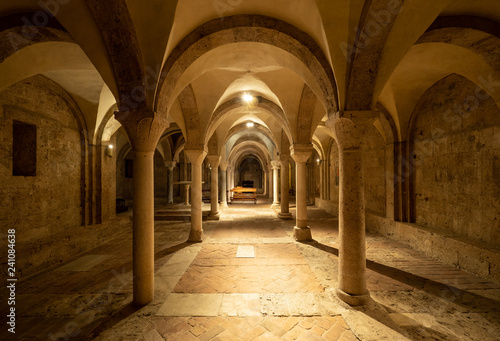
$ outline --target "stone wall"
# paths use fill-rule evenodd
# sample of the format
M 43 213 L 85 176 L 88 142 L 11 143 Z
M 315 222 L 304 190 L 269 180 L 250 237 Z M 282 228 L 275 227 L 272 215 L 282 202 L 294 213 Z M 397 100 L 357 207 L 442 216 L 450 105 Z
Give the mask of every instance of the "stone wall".
M 126 199 L 126 205 L 131 206 L 133 202 L 133 178 L 126 177 L 126 160 L 132 161 L 133 159 L 132 152 L 129 152 L 124 159 L 116 158 L 116 177 L 115 181 L 116 185 L 116 199 Z
M 373 232 L 383 235 L 406 244 L 415 249 L 421 251 L 434 258 L 459 267 L 467 271 L 478 275 L 482 277 L 500 281 L 500 250 L 496 247 L 489 246 L 446 230 L 420 226 L 415 224 L 399 222 L 372 214 L 366 213 L 366 229 Z
M 93 159 L 82 150 L 87 142 L 82 140 L 81 128 L 78 123 L 79 113 L 76 105 L 68 94 L 56 84 L 43 76 L 35 76 L 10 86 L 0 94 L 0 197 L 0 223 L 4 229 L 16 228 L 16 271 L 18 278 L 25 278 L 50 267 L 66 262 L 78 255 L 113 238 L 118 234 L 130 231 L 130 217 L 115 218 L 115 159 L 105 156 L 103 146 L 100 163 L 95 159 L 100 168 L 102 205 L 101 209 L 103 224 L 82 226 L 84 216 L 90 209 L 84 210 L 85 197 L 91 195 L 85 192 L 91 185 L 88 174 L 93 167 L 87 163 Z M 32 176 L 12 176 L 13 123 L 14 120 L 36 125 L 36 174 Z
M 451 75 L 433 85 L 421 98 L 415 110 L 415 119 L 412 131 L 414 147 L 414 168 L 413 179 L 415 222 L 419 225 L 442 229 L 458 235 L 500 245 L 500 111 L 492 99 L 488 97 L 482 91 L 478 94 L 476 85 L 462 77 L 457 75 Z
M 43 238 L 66 231 L 80 225 L 82 220 L 81 203 L 81 143 L 78 125 L 67 101 L 57 94 L 61 89 L 44 77 L 38 76 L 12 85 L 0 94 L 0 181 L 2 185 L 0 191 L 0 220 L 5 228 L 16 228 L 16 238 L 20 243 Z M 12 131 L 13 119 L 36 125 L 37 129 L 36 164 L 36 176 L 12 176 Z

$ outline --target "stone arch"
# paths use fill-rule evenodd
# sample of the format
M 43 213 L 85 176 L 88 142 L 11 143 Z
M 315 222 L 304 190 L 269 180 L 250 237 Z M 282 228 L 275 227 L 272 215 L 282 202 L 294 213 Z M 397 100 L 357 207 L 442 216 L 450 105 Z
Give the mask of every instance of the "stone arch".
M 117 104 L 111 106 L 106 113 L 97 129 L 95 136 L 94 134 L 94 139 L 93 143 L 97 145 L 102 143 L 105 136 L 105 132 L 107 129 L 110 131 L 107 135 L 111 136 L 118 131 L 121 125 L 118 121 L 114 120 L 111 127 L 110 125 L 117 109 Z
M 224 20 L 214 19 L 200 26 L 184 38 L 170 54 L 162 69 L 162 76 L 158 88 L 158 94 L 155 106 L 157 112 L 167 113 L 177 95 L 174 91 L 175 84 L 177 84 L 187 68 L 203 55 L 212 50 L 224 45 L 242 42 L 252 42 L 272 45 L 294 56 L 301 64 L 306 66 L 318 86 L 310 84 L 311 88 L 316 89 L 321 92 L 321 97 L 327 111 L 337 111 L 337 97 L 336 84 L 333 72 L 327 58 L 314 40 L 306 34 L 293 26 L 277 19 L 259 15 L 234 15 L 236 16 L 225 17 Z M 182 86 L 189 84 L 193 80 L 186 80 Z
M 175 151 L 173 158 L 174 161 L 178 162 L 179 160 L 179 154 L 185 149 L 186 143 L 183 143 L 182 145 L 181 143 Z
M 393 11 L 394 15 L 388 15 L 382 26 L 368 15 L 383 10 L 387 10 L 387 6 L 396 7 L 394 4 L 388 5 L 386 0 L 373 0 L 364 3 L 359 22 L 356 28 L 353 45 L 348 54 L 346 81 L 346 88 L 345 111 L 370 110 L 372 106 L 375 85 L 379 67 L 385 44 L 399 13 L 401 3 Z M 376 27 L 376 32 L 372 31 Z
M 249 141 L 246 143 L 237 145 L 232 149 L 228 159 L 231 164 L 234 164 L 237 157 L 237 155 L 241 155 L 239 153 L 245 152 L 245 149 L 250 151 L 250 149 L 259 153 L 266 162 L 267 164 L 270 160 L 270 156 L 269 153 L 265 147 L 261 144 L 257 142 L 253 141 Z
M 297 126 L 296 141 L 292 141 L 295 143 L 302 144 L 307 144 L 311 142 L 311 138 L 313 134 L 315 127 L 318 122 L 312 122 L 311 118 L 314 116 L 314 109 L 316 104 L 317 98 L 311 89 L 305 83 L 304 85 L 299 106 L 299 111 L 297 117 Z
M 207 127 L 205 138 L 206 141 L 214 132 L 220 124 L 227 113 L 234 109 L 241 107 L 243 103 L 240 94 L 237 96 L 222 104 L 216 109 Z M 280 107 L 273 102 L 266 99 L 260 96 L 256 96 L 258 102 L 253 105 L 264 110 L 270 114 L 280 125 L 285 132 L 289 140 L 293 141 L 291 129 L 288 121 L 281 107 Z
M 325 160 L 324 159 L 325 154 L 322 147 L 320 143 L 314 139 L 313 138 L 312 142 L 314 150 L 316 150 L 321 160 Z
M 500 52 L 500 25 L 494 21 L 484 17 L 466 16 L 448 16 L 444 17 L 438 17 L 418 40 L 415 44 L 434 43 L 440 42 L 459 46 L 470 49 L 480 56 L 497 70 L 500 65 L 500 61 L 497 57 Z
M 274 145 L 274 141 L 269 138 L 265 133 L 261 132 L 253 132 L 253 134 L 249 137 L 242 138 L 241 136 L 238 136 L 238 133 L 234 134 L 227 140 L 225 144 L 226 148 L 226 154 L 229 149 L 229 152 L 238 145 L 247 141 L 255 141 L 261 143 L 266 149 L 268 154 L 272 155 L 274 151 L 272 150 L 277 147 Z
M 33 13 L 24 13 L 7 16 L 2 18 L 2 24 L 0 28 L 0 64 L 10 56 L 20 50 L 29 46 L 46 42 L 62 42 L 75 43 L 71 36 L 55 18 L 47 15 L 48 20 L 46 25 L 42 26 L 30 26 L 25 24 L 21 19 L 24 17 L 33 17 Z
M 165 131 L 160 139 L 158 144 L 163 146 L 164 150 L 167 146 L 169 153 L 164 157 L 165 161 L 172 161 L 174 160 L 176 145 L 172 144 L 171 136 L 177 133 L 182 133 L 180 129 L 177 127 L 173 127 L 171 126 Z
M 192 149 L 201 149 L 204 145 L 202 131 L 198 109 L 194 92 L 190 84 L 179 94 L 178 98 L 181 108 L 185 123 L 186 131 L 186 142 L 190 147 Z
M 108 55 L 111 60 L 118 89 L 117 103 L 120 111 L 126 112 L 134 110 L 144 110 L 152 106 L 152 96 L 148 96 L 148 90 L 155 90 L 146 88 L 144 84 L 146 78 L 146 74 L 143 68 L 143 60 L 134 24 L 131 17 L 125 0 L 110 0 L 105 2 L 97 0 L 88 0 L 88 6 L 101 32 L 102 37 L 108 50 Z
M 248 129 L 245 125 L 241 124 L 231 128 L 227 134 L 223 143 L 222 144 L 221 148 L 224 148 L 229 140 L 235 135 L 242 132 L 248 131 Z M 261 125 L 257 125 L 252 128 L 253 129 L 259 133 L 266 136 L 276 148 L 277 145 L 277 141 L 276 143 L 274 136 L 270 130 L 265 126 Z

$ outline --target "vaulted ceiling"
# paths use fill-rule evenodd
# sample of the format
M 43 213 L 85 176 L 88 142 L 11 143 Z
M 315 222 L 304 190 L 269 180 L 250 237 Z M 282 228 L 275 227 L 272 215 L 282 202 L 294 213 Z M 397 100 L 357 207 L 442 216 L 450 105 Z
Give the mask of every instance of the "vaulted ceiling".
M 380 127 L 389 123 L 397 134 L 390 139 L 405 140 L 411 115 L 420 96 L 437 81 L 453 73 L 469 78 L 500 105 L 500 30 L 500 2 L 488 0 L 444 0 L 422 1 L 384 0 L 252 0 L 171 0 L 167 1 L 99 0 L 2 0 L 0 4 L 0 90 L 38 73 L 56 82 L 72 96 L 83 114 L 91 140 L 97 144 L 110 138 L 121 126 L 113 117 L 114 110 L 146 110 L 168 119 L 175 131 L 182 132 L 185 143 L 210 145 L 212 151 L 224 156 L 258 153 L 266 161 L 288 154 L 288 145 L 314 142 L 319 151 L 333 136 L 323 123 L 333 112 L 384 109 L 388 121 L 375 123 Z M 241 98 L 244 94 L 254 96 L 248 103 Z M 254 127 L 246 127 L 247 122 L 254 122 Z

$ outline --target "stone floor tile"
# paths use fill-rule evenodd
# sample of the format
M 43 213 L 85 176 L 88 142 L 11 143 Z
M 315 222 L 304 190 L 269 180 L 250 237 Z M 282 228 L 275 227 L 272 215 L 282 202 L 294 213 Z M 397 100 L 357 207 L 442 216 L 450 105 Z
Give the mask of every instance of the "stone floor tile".
M 132 306 L 132 233 L 122 234 L 114 240 L 76 257 L 72 261 L 95 255 L 108 255 L 103 262 L 81 262 L 80 270 L 87 263 L 86 271 L 47 271 L 21 281 L 17 287 L 18 327 L 20 340 L 36 339 L 51 332 L 55 335 L 69 323 L 75 322 L 81 334 L 73 339 L 92 340 L 146 340 L 163 338 L 169 340 L 198 340 L 202 337 L 213 340 L 276 340 L 280 339 L 329 340 L 418 340 L 490 340 L 492 335 L 500 335 L 500 312 L 497 304 L 500 300 L 500 284 L 475 276 L 433 259 L 402 244 L 377 235 L 367 234 L 367 285 L 373 298 L 368 307 L 351 308 L 340 302 L 335 293 L 338 282 L 338 220 L 315 207 L 308 207 L 308 216 L 315 243 L 296 243 L 292 236 L 294 221 L 279 220 L 267 204 L 252 205 L 238 204 L 221 211 L 221 221 L 204 223 L 206 240 L 198 244 L 183 243 L 190 231 L 190 222 L 172 221 L 155 222 L 155 301 L 140 309 Z M 255 258 L 235 258 L 238 246 L 251 245 L 255 247 Z
M 222 301 L 220 310 L 219 314 L 223 316 L 261 316 L 260 298 L 260 294 L 224 294 Z
M 221 333 L 224 332 L 224 328 L 222 326 L 218 325 L 216 325 L 205 332 L 205 333 L 202 334 L 197 338 L 201 341 L 207 341 L 212 339 Z
M 156 314 L 158 316 L 218 316 L 223 296 L 220 294 L 170 294 L 164 303 Z
M 288 332 L 282 337 L 283 340 L 292 341 L 292 340 L 303 341 L 301 340 L 308 341 L 322 341 L 323 339 L 322 337 L 316 334 L 309 330 L 304 329 L 297 325 Z
M 338 340 L 347 329 L 343 327 L 342 323 L 337 323 L 334 325 L 325 332 L 322 336 L 325 340 L 334 341 Z
M 164 341 L 164 338 L 154 329 L 142 335 L 144 340 L 145 341 Z

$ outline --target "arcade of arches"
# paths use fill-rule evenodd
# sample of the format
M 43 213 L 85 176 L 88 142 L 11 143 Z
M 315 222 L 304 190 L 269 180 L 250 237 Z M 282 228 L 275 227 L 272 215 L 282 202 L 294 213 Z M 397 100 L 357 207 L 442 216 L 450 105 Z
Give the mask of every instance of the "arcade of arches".
M 86 325 L 95 337 L 132 316 L 132 325 L 165 311 L 165 300 L 171 303 L 183 283 L 211 281 L 193 270 L 211 268 L 202 256 L 228 252 L 227 257 L 237 257 L 236 246 L 256 249 L 255 262 L 267 251 L 302 257 L 302 264 L 275 257 L 276 266 L 299 264 L 288 270 L 321 284 L 321 295 L 302 289 L 300 299 L 283 298 L 280 289 L 235 291 L 240 294 L 256 295 L 261 307 L 258 323 L 239 311 L 240 320 L 219 321 L 217 333 L 193 317 L 222 318 L 223 312 L 208 314 L 180 309 L 170 313 L 171 319 L 149 321 L 149 329 L 129 333 L 147 340 L 146 331 L 170 340 L 165 324 L 188 323 L 180 339 L 240 336 L 231 326 L 246 320 L 263 330 L 250 339 L 267 336 L 327 340 L 342 322 L 343 339 L 394 339 L 485 340 L 500 333 L 500 129 L 500 2 L 489 0 L 441 0 L 427 1 L 389 0 L 157 0 L 3 0 L 0 4 L 0 162 L 2 239 L 15 228 L 19 333 L 24 317 L 32 321 L 51 314 L 22 311 L 29 300 L 45 292 L 66 297 L 65 286 L 89 279 L 88 269 L 106 269 L 92 274 L 97 282 L 122 265 L 110 254 L 123 251 L 124 266 L 119 278 L 129 280 L 131 286 L 91 289 L 92 299 L 105 295 L 114 308 Z M 263 305 L 275 299 L 292 307 L 294 301 L 301 308 L 275 314 L 285 320 L 298 319 L 280 334 L 269 325 Z M 442 300 L 449 287 L 454 308 L 436 314 L 410 309 L 431 297 Z M 257 203 L 232 200 L 232 189 L 245 183 L 256 188 Z M 401 284 L 379 294 L 374 281 L 376 268 L 388 280 Z M 193 255 L 184 270 L 165 270 L 162 264 L 187 255 Z M 70 311 L 57 316 L 78 318 L 77 301 L 64 301 L 55 308 Z M 341 307 L 333 310 L 309 313 L 317 300 Z M 411 259 L 421 259 L 414 267 L 428 271 L 425 275 L 404 267 Z M 469 316 L 470 322 L 453 316 L 453 311 Z M 7 257 L 3 257 L 3 275 L 8 277 Z M 186 291 L 191 294 L 212 295 L 211 291 Z M 162 275 L 173 281 L 167 291 Z M 49 279 L 51 290 L 41 284 L 41 278 Z M 2 294 L 2 315 L 8 311 Z M 118 307 L 128 301 L 129 313 Z M 2 256 L 7 254 L 6 243 L 2 242 Z

